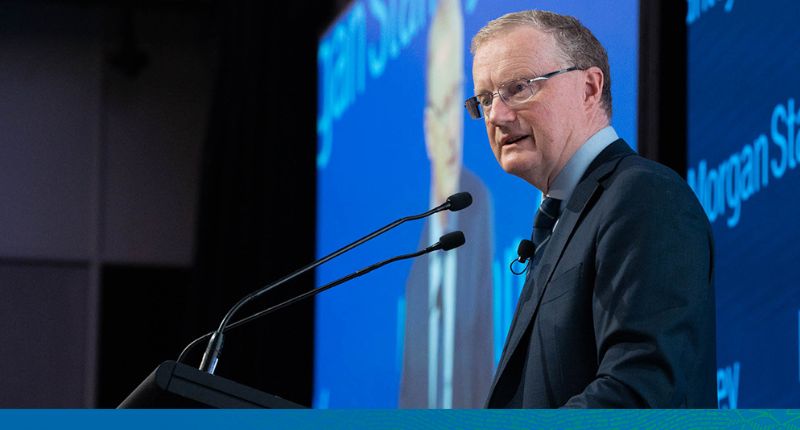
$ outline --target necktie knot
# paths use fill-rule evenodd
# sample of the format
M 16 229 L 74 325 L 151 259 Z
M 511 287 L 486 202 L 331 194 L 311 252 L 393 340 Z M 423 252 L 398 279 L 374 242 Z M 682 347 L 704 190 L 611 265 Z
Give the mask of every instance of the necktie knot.
M 538 247 L 550 236 L 558 218 L 560 213 L 561 200 L 549 197 L 545 197 L 542 201 L 534 219 L 533 228 L 533 233 L 532 237 L 534 244 Z

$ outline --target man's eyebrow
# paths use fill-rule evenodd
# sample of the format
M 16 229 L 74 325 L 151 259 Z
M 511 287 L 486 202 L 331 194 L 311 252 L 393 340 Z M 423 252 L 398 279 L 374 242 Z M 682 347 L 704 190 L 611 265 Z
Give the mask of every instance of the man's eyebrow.
M 474 85 L 476 86 L 473 86 L 473 95 L 476 95 L 488 93 L 492 92 L 491 90 L 482 88 L 482 87 L 478 85 Z
M 502 81 L 500 83 L 496 88 L 499 88 L 511 82 L 526 79 L 532 79 L 543 75 L 544 74 L 537 70 L 530 70 L 526 72 L 518 72 L 514 74 L 509 78 Z M 494 92 L 494 89 L 480 90 L 476 85 L 473 89 L 475 95 Z
M 542 76 L 542 74 L 537 71 L 531 71 L 524 73 L 519 73 L 512 75 L 512 77 L 501 82 L 497 87 L 500 87 L 509 83 L 521 80 L 527 80 Z

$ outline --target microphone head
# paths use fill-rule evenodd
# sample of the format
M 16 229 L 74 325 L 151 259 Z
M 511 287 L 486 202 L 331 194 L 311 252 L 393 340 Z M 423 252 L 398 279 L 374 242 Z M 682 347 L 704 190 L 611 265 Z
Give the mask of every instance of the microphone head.
M 441 250 L 447 251 L 462 246 L 465 242 L 465 237 L 462 231 L 455 231 L 446 234 L 440 237 L 439 243 Z
M 471 194 L 467 192 L 459 192 L 448 197 L 446 201 L 449 205 L 449 211 L 458 211 L 463 209 L 471 205 L 473 201 Z
M 535 252 L 535 246 L 533 242 L 526 239 L 520 241 L 517 252 L 519 257 L 518 261 L 523 262 L 533 256 Z

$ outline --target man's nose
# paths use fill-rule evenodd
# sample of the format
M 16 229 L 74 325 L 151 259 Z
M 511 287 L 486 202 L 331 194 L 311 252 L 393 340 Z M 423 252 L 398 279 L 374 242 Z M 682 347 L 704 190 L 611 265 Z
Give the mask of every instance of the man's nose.
M 508 106 L 498 95 L 492 98 L 492 106 L 487 116 L 489 122 L 496 126 L 501 126 L 506 125 L 515 120 L 516 114 L 514 110 L 508 107 Z

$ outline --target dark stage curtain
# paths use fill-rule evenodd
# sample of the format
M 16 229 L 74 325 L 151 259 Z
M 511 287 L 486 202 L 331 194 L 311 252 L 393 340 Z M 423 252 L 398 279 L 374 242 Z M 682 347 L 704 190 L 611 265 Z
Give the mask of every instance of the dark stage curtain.
M 218 76 L 203 159 L 194 281 L 187 321 L 199 334 L 216 327 L 226 309 L 244 295 L 312 261 L 315 255 L 316 49 L 318 35 L 330 16 L 333 7 L 313 2 L 220 2 L 218 6 L 221 34 Z M 284 310 L 228 334 L 216 374 L 300 403 L 310 405 L 313 373 L 313 302 L 307 302 Z M 239 318 L 313 287 L 313 276 L 307 276 L 242 310 Z M 204 345 L 190 357 L 190 364 L 198 364 Z
M 685 19 L 687 12 L 687 2 L 676 2 L 669 0 L 641 0 L 640 5 L 640 46 L 639 65 L 638 148 L 641 155 L 666 165 L 685 178 L 687 167 L 687 59 L 687 30 Z

